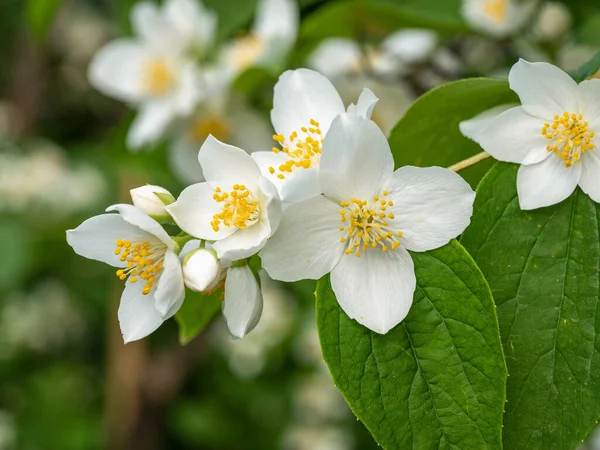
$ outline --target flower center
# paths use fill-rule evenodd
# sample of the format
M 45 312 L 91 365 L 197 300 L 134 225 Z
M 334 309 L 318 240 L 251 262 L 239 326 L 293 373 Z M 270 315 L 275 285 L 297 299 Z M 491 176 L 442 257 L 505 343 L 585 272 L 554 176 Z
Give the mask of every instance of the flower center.
M 219 231 L 220 225 L 228 226 L 233 226 L 240 229 L 244 229 L 258 221 L 260 211 L 259 202 L 255 200 L 251 192 L 243 185 L 235 184 L 229 193 L 223 192 L 220 187 L 216 187 L 213 199 L 217 202 L 223 204 L 220 212 L 214 215 L 211 224 L 215 232 Z
M 159 59 L 153 59 L 148 62 L 145 75 L 145 88 L 150 94 L 158 95 L 162 94 L 174 83 L 174 77 L 171 70 L 163 60 Z
M 301 128 L 299 133 L 295 130 L 291 132 L 287 139 L 284 135 L 274 135 L 273 138 L 281 145 L 281 149 L 276 147 L 271 148 L 276 153 L 284 152 L 288 158 L 286 162 L 280 165 L 277 169 L 273 167 L 268 167 L 271 174 L 277 173 L 278 179 L 285 179 L 285 173 L 291 173 L 296 168 L 301 168 L 306 169 L 318 166 L 322 150 L 323 138 L 319 123 L 315 119 L 310 119 L 310 126 Z
M 220 141 L 226 141 L 229 139 L 231 132 L 229 126 L 224 120 L 217 116 L 211 116 L 204 118 L 198 119 L 193 122 L 188 133 L 188 139 L 193 142 L 200 142 L 205 140 L 210 135 L 212 135 Z
M 252 33 L 240 37 L 236 40 L 235 44 L 230 53 L 228 59 L 231 66 L 239 70 L 243 70 L 255 64 L 265 49 L 266 43 L 261 37 Z
M 355 254 L 357 258 L 361 256 L 361 250 L 365 251 L 369 248 L 379 248 L 386 253 L 390 247 L 393 251 L 400 246 L 401 231 L 391 229 L 386 219 L 394 219 L 394 214 L 387 212 L 387 207 L 393 207 L 393 201 L 384 199 L 388 195 L 388 191 L 384 191 L 382 197 L 376 196 L 370 202 L 353 198 L 348 202 L 344 201 L 340 202 L 341 207 L 340 212 L 342 225 L 339 229 L 344 232 L 344 236 L 339 241 L 347 244 L 345 255 Z
M 494 21 L 498 23 L 502 23 L 506 20 L 508 12 L 508 0 L 487 0 L 483 5 L 483 12 L 487 15 Z
M 594 132 L 588 130 L 588 122 L 584 121 L 581 114 L 577 115 L 573 113 L 564 112 L 562 116 L 555 115 L 553 124 L 545 123 L 542 129 L 541 133 L 550 143 L 546 146 L 547 152 L 552 152 L 564 161 L 565 167 L 570 167 L 579 161 L 582 153 L 594 149 L 594 144 L 591 143 L 591 139 L 595 136 Z
M 135 284 L 140 279 L 146 282 L 141 294 L 145 295 L 149 294 L 153 287 L 163 268 L 163 264 L 165 249 L 164 245 L 153 245 L 148 242 L 143 242 L 133 243 L 128 240 L 117 239 L 116 244 L 115 255 L 120 255 L 120 261 L 127 262 L 126 268 L 115 271 L 117 276 L 122 280 L 129 278 L 129 282 Z

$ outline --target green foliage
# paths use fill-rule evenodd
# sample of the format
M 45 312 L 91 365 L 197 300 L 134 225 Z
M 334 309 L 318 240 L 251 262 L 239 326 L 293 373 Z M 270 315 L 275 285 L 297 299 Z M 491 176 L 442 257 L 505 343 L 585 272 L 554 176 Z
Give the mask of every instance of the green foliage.
M 600 69 L 600 51 L 591 60 L 587 62 L 577 69 L 570 72 L 569 73 L 575 81 L 580 82 L 592 76 L 597 73 Z
M 62 3 L 62 0 L 28 0 L 27 2 L 25 11 L 26 19 L 29 29 L 34 37 L 39 41 L 43 41 L 46 37 L 57 11 Z
M 507 402 L 504 423 L 504 447 L 508 449 L 575 449 L 600 417 L 600 339 L 600 318 L 598 314 L 600 257 L 599 207 L 580 190 L 560 204 L 532 211 L 520 211 L 516 188 L 517 165 L 498 162 L 479 185 L 472 224 L 463 235 L 462 242 L 478 264 L 489 283 L 495 299 L 509 374 L 507 386 Z
M 0 217 L 0 237 L 3 243 L 2 258 L 0 258 L 0 293 L 7 290 L 18 286 L 19 282 L 23 280 L 31 266 L 33 259 L 32 255 L 33 251 L 33 244 L 29 235 L 29 231 L 20 221 L 6 217 Z
M 507 80 L 480 78 L 473 78 L 449 83 L 432 90 L 421 97 L 412 105 L 392 130 L 389 141 L 397 166 L 410 165 L 423 166 L 449 166 L 476 154 L 482 151 L 479 145 L 463 136 L 459 129 L 459 123 L 497 105 L 518 102 L 518 98 L 509 88 Z M 474 187 L 491 166 L 491 162 L 486 161 L 461 171 L 461 176 Z
M 218 39 L 222 40 L 232 35 L 238 29 L 249 26 L 256 9 L 256 5 L 258 4 L 258 0 L 204 0 L 205 6 L 218 14 Z
M 488 286 L 477 266 L 462 247 L 454 241 L 443 248 L 424 253 L 413 253 L 417 283 L 413 305 L 406 319 L 386 335 L 378 335 L 349 318 L 338 305 L 327 277 L 319 281 L 317 289 L 317 320 L 324 358 L 333 376 L 334 382 L 344 395 L 357 417 L 364 422 L 380 445 L 387 449 L 459 448 L 464 449 L 500 448 L 502 414 L 505 398 L 506 367 L 504 363 L 493 301 Z
M 182 345 L 189 343 L 195 337 L 204 329 L 221 308 L 221 292 L 219 291 L 209 296 L 205 296 L 199 293 L 193 292 L 188 290 L 183 305 L 176 314 L 175 318 L 179 326 L 179 340 Z

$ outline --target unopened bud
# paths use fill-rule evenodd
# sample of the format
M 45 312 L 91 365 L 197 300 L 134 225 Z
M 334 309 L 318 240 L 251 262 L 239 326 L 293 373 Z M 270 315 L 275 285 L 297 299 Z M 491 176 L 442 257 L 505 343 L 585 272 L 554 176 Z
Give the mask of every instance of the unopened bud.
M 540 41 L 554 41 L 560 39 L 569 29 L 572 23 L 572 19 L 570 11 L 563 3 L 557 2 L 544 2 L 540 9 L 537 20 L 534 26 L 534 31 Z
M 199 292 L 205 292 L 214 288 L 219 281 L 220 269 L 220 263 L 215 251 L 210 249 L 201 248 L 193 250 L 186 254 L 183 260 L 183 273 L 185 285 L 191 290 Z
M 175 199 L 169 191 L 159 186 L 149 185 L 130 190 L 131 197 L 134 205 L 141 210 L 150 216 L 157 217 L 169 216 L 168 212 L 165 210 L 165 206 L 175 202 Z

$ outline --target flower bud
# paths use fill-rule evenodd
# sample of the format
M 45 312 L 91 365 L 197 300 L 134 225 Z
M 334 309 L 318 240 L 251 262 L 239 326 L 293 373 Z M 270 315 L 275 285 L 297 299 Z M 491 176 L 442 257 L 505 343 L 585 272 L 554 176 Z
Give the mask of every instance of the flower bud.
M 220 272 L 220 263 L 215 251 L 211 249 L 201 248 L 193 250 L 186 254 L 183 260 L 183 274 L 185 285 L 191 290 L 199 292 L 205 292 L 214 288 L 219 280 Z
M 540 9 L 537 20 L 534 26 L 534 31 L 539 40 L 544 41 L 554 41 L 559 39 L 567 32 L 571 25 L 572 19 L 570 11 L 563 3 L 557 2 L 544 2 Z
M 156 217 L 169 216 L 164 207 L 176 201 L 169 191 L 159 186 L 149 185 L 144 186 L 130 190 L 131 197 L 134 205 L 141 210 L 150 216 Z

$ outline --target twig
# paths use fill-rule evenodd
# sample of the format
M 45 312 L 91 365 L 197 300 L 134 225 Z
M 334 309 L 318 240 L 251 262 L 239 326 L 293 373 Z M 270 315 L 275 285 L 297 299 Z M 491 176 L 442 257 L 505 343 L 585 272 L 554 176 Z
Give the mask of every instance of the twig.
M 458 172 L 462 170 L 478 163 L 490 157 L 491 155 L 485 151 L 478 154 L 457 163 L 447 168 L 455 172 Z

